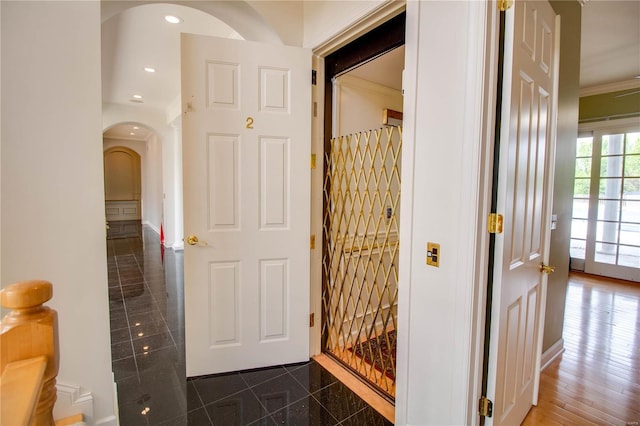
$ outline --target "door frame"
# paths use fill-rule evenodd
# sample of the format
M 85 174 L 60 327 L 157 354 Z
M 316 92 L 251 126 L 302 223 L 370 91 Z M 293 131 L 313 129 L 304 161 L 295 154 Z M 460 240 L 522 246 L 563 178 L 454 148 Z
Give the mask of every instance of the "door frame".
M 600 136 L 606 133 L 628 133 L 640 128 L 640 117 L 631 117 L 605 121 L 594 121 L 578 124 L 578 135 L 584 135 L 588 133 L 595 137 L 597 133 Z M 582 271 L 603 276 L 609 276 L 601 270 L 597 272 L 592 270 L 587 272 L 588 267 L 596 263 L 594 259 L 588 259 L 589 255 L 593 256 L 595 247 L 590 245 L 590 243 L 595 244 L 595 228 L 592 222 L 591 214 L 589 214 L 588 225 L 588 230 L 586 242 L 585 259 L 576 259 L 582 262 Z M 603 269 L 613 269 L 619 267 L 624 271 L 633 268 L 617 265 L 605 265 Z M 590 180 L 592 188 L 595 191 L 594 182 L 594 173 L 592 170 Z M 589 209 L 592 210 L 591 201 L 592 194 L 590 194 L 589 201 Z M 610 278 L 627 279 L 620 276 L 615 277 Z M 592 159 L 596 156 L 593 152 Z M 571 258 L 573 263 L 575 258 Z
M 312 87 L 312 101 L 313 107 L 311 147 L 311 151 L 316 163 L 311 175 L 311 235 L 315 236 L 316 242 L 315 248 L 310 251 L 311 260 L 310 295 L 310 313 L 315 317 L 314 325 L 310 329 L 310 356 L 322 354 L 322 297 L 323 275 L 322 261 L 323 253 L 322 244 L 324 205 L 323 189 L 324 185 L 324 157 L 327 120 L 332 120 L 326 114 L 327 102 L 330 106 L 331 101 L 326 99 L 325 68 L 325 58 L 351 42 L 404 12 L 406 8 L 404 2 L 393 2 L 385 3 L 373 10 L 369 14 L 312 49 L 312 68 L 316 74 L 316 82 Z
M 409 2 L 407 9 L 407 37 L 404 81 L 405 91 L 403 162 L 402 180 L 404 196 L 401 210 L 399 323 L 405 330 L 398 338 L 396 409 L 396 424 L 405 424 L 422 420 L 420 416 L 428 417 L 433 422 L 451 422 L 474 425 L 480 422 L 477 410 L 481 389 L 485 311 L 486 307 L 489 236 L 487 229 L 487 217 L 490 212 L 496 111 L 498 84 L 497 78 L 499 45 L 499 15 L 496 1 L 469 3 L 453 10 L 446 10 L 446 6 L 425 8 L 434 20 L 457 20 L 465 26 L 465 35 L 452 44 L 465 45 L 467 60 L 464 99 L 468 101 L 459 113 L 459 122 L 468 141 L 468 152 L 464 159 L 465 170 L 461 181 L 466 184 L 459 197 L 477 202 L 462 216 L 460 239 L 454 243 L 460 252 L 462 262 L 455 274 L 458 282 L 452 292 L 456 293 L 456 310 L 460 315 L 449 329 L 460 341 L 460 349 L 456 351 L 451 362 L 457 367 L 451 379 L 454 383 L 447 388 L 449 396 L 428 394 L 436 400 L 423 409 L 409 391 L 415 392 L 415 384 L 411 385 L 409 367 L 421 363 L 412 359 L 411 347 L 415 334 L 414 330 L 424 327 L 410 310 L 410 297 L 421 292 L 418 279 L 439 276 L 439 271 L 422 272 L 424 261 L 424 243 L 420 223 L 424 218 L 413 215 L 415 200 L 411 195 L 417 193 L 414 177 L 419 166 L 417 139 L 425 131 L 416 131 L 421 127 L 415 106 L 420 102 L 416 91 L 422 51 L 418 51 L 416 44 L 422 40 L 419 35 L 425 14 L 420 11 L 425 5 L 419 2 Z M 436 338 L 447 343 L 451 341 L 440 333 Z M 437 28 L 425 32 L 437 36 Z M 445 15 L 434 17 L 438 11 Z
M 402 10 L 398 14 L 381 23 L 356 39 L 324 57 L 323 77 L 324 89 L 324 128 L 323 145 L 319 156 L 324 160 L 326 156 L 331 150 L 330 141 L 334 137 L 333 132 L 335 125 L 334 120 L 336 109 L 334 94 L 335 85 L 331 82 L 334 78 L 389 52 L 405 44 L 406 11 Z M 325 313 L 320 304 L 321 309 L 318 316 L 320 324 L 320 352 L 325 348 L 327 336 L 322 334 L 322 328 L 325 323 Z M 324 255 L 328 253 L 328 242 L 324 240 L 324 232 L 323 228 L 317 238 L 321 243 L 319 248 L 321 265 Z M 321 190 L 322 200 L 321 199 L 322 219 L 328 210 L 324 197 L 324 180 L 328 173 L 323 162 L 322 173 L 323 186 Z M 327 284 L 326 272 L 321 266 L 321 291 L 320 298 L 322 301 L 322 293 Z M 358 375 L 352 368 L 346 367 L 352 373 Z M 369 384 L 375 389 L 375 384 Z
M 469 232 L 478 237 L 464 246 L 468 255 L 472 250 L 472 265 L 467 265 L 466 275 L 472 275 L 471 294 L 466 296 L 463 309 L 467 307 L 469 314 L 455 328 L 470 337 L 468 367 L 453 379 L 466 382 L 466 386 L 456 386 L 458 400 L 465 401 L 464 424 L 478 425 L 477 402 L 481 394 L 482 371 L 488 264 L 489 242 L 486 219 L 490 211 L 491 199 L 496 100 L 498 84 L 497 76 L 499 47 L 499 16 L 496 0 L 486 1 L 472 4 L 473 12 L 467 22 L 469 50 L 467 54 L 474 69 L 467 83 L 470 98 L 481 98 L 481 102 L 474 102 L 464 114 L 472 122 L 466 127 L 478 141 L 469 159 L 470 173 L 476 172 L 477 186 L 468 193 L 480 202 L 473 213 L 473 223 L 467 223 Z M 356 23 L 313 49 L 313 68 L 316 72 L 317 85 L 313 86 L 312 153 L 316 158 L 316 168 L 312 171 L 311 186 L 311 234 L 317 236 L 322 235 L 324 125 L 325 57 L 371 29 L 407 10 L 407 38 L 404 80 L 405 96 L 405 138 L 412 138 L 411 144 L 405 143 L 403 149 L 403 164 L 413 166 L 415 159 L 415 121 L 412 117 L 415 113 L 418 52 L 416 45 L 409 46 L 409 38 L 414 38 L 418 29 L 411 13 L 417 13 L 420 6 L 417 2 L 387 2 Z M 399 338 L 397 364 L 396 425 L 408 424 L 410 418 L 409 387 L 409 343 Z M 322 249 L 311 250 L 311 313 L 322 314 Z M 406 234 L 410 235 L 414 220 L 411 195 L 414 191 L 413 170 L 403 169 L 403 191 L 406 201 L 403 205 L 401 222 Z M 412 237 L 401 240 L 401 281 L 411 286 Z M 409 291 L 407 287 L 400 298 L 398 315 L 408 337 L 411 317 L 408 307 Z M 310 331 L 310 355 L 321 353 L 321 323 L 317 321 Z M 483 38 L 474 35 L 483 34 Z

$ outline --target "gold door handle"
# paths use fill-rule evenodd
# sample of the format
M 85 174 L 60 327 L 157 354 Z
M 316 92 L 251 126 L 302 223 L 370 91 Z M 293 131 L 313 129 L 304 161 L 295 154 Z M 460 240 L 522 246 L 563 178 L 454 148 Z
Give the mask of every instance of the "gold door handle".
M 187 243 L 190 245 L 196 245 L 199 241 L 196 235 L 191 235 L 187 237 Z
M 546 265 L 543 263 L 541 263 L 539 268 L 540 272 L 544 272 L 545 274 L 549 275 L 555 271 L 555 267 L 547 265 Z

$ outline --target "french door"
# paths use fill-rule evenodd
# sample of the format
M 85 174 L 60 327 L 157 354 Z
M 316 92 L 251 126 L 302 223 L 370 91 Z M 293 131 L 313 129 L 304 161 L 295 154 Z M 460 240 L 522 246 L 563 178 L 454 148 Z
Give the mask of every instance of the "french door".
M 635 119 L 614 124 L 608 123 L 604 125 L 595 124 L 588 127 L 581 127 L 581 133 L 577 141 L 571 240 L 571 254 L 572 268 L 598 275 L 640 282 L 640 119 Z

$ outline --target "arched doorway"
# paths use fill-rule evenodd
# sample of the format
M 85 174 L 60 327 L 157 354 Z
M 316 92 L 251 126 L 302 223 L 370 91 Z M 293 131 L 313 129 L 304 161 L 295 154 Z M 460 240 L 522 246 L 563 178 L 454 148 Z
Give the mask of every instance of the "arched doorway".
M 121 146 L 115 146 L 104 151 L 104 166 L 105 178 L 104 182 L 105 200 L 105 210 L 107 222 L 141 220 L 141 160 L 140 155 L 131 149 Z
M 138 221 L 137 228 L 142 224 L 149 225 L 155 232 L 159 233 L 163 215 L 163 189 L 162 170 L 163 152 L 161 144 L 161 139 L 155 129 L 141 122 L 124 121 L 117 121 L 103 132 L 105 216 L 106 220 L 112 224 L 128 221 Z M 109 233 L 114 235 L 114 230 L 112 226 Z

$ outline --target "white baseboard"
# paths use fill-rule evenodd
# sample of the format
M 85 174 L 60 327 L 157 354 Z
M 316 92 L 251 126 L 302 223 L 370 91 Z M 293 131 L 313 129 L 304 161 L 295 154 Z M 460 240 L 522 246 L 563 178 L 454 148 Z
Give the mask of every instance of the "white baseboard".
M 147 226 L 149 227 L 155 232 L 156 232 L 159 236 L 160 232 L 159 228 L 155 226 L 155 225 L 148 221 L 143 221 L 142 224 Z
M 114 410 L 115 416 L 111 416 L 107 419 L 102 419 L 99 421 L 104 422 L 99 424 L 104 424 L 110 426 L 120 426 L 119 419 L 119 412 L 118 393 L 118 389 L 117 384 L 115 380 L 115 375 L 116 374 L 112 373 L 113 387 L 113 398 Z M 106 420 L 110 420 L 110 423 L 106 423 Z
M 78 423 L 83 425 L 118 426 L 117 405 L 113 406 L 116 413 L 100 419 L 95 419 L 94 410 L 94 401 L 93 396 L 90 392 L 82 393 L 80 387 L 60 383 L 56 383 L 57 397 L 53 412 L 54 419 L 61 419 L 82 413 L 83 417 L 83 423 Z
M 72 416 L 77 414 L 82 413 L 86 424 L 90 425 L 94 425 L 94 406 L 93 397 L 90 392 L 82 393 L 80 388 L 75 386 L 58 383 L 56 384 L 57 394 L 57 398 L 53 412 L 54 419 L 60 419 Z
M 541 370 L 543 370 L 550 364 L 559 356 L 565 351 L 564 344 L 564 340 L 561 338 L 542 354 L 541 359 Z
M 112 415 L 101 419 L 98 419 L 95 423 L 96 426 L 119 426 L 118 419 L 115 415 Z

